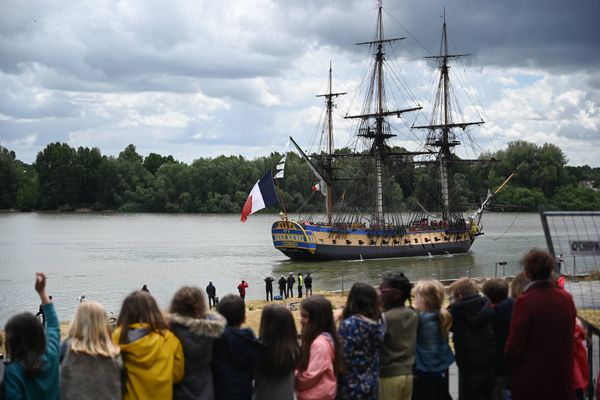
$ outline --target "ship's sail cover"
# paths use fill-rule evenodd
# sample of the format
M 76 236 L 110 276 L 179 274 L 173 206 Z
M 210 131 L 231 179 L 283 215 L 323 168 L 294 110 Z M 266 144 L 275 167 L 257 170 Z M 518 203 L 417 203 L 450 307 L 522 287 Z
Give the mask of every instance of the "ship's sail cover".
M 241 221 L 245 222 L 248 216 L 266 207 L 278 204 L 278 198 L 275 189 L 271 170 L 269 170 L 253 187 L 242 209 Z

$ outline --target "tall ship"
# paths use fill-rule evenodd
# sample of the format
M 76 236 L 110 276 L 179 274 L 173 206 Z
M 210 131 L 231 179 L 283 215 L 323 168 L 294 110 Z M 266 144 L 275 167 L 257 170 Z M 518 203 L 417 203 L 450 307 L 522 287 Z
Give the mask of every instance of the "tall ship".
M 385 38 L 381 7 L 379 5 L 375 33 L 371 41 L 356 43 L 360 46 L 368 46 L 372 57 L 370 72 L 364 82 L 364 99 L 359 112 L 343 116 L 349 124 L 354 124 L 355 132 L 348 147 L 336 150 L 334 146 L 333 114 L 336 107 L 334 101 L 347 93 L 333 91 L 331 65 L 329 71 L 328 92 L 317 97 L 325 98 L 326 109 L 319 152 L 307 154 L 291 137 L 291 142 L 314 175 L 316 192 L 324 199 L 325 212 L 293 219 L 284 210 L 271 228 L 274 247 L 293 260 L 341 260 L 407 257 L 464 253 L 468 252 L 476 238 L 482 234 L 481 217 L 490 199 L 508 182 L 508 178 L 495 192 L 488 191 L 487 197 L 469 212 L 461 202 L 465 200 L 464 189 L 456 190 L 453 170 L 480 160 L 460 159 L 454 151 L 461 143 L 454 131 L 465 131 L 482 124 L 483 120 L 468 122 L 457 120 L 449 71 L 451 62 L 466 55 L 449 53 L 445 15 L 439 56 L 426 57 L 436 62 L 438 76 L 435 100 L 432 104 L 433 109 L 428 123 L 420 125 L 412 124 L 407 127 L 411 134 L 421 139 L 419 148 L 412 152 L 391 144 L 397 129 L 392 122 L 404 122 L 408 116 L 419 112 L 422 108 L 414 99 L 409 106 L 398 107 L 390 104 L 413 99 L 411 95 L 396 96 L 386 89 L 388 81 L 398 81 L 397 70 L 392 69 L 389 54 L 393 54 L 393 46 L 405 38 Z

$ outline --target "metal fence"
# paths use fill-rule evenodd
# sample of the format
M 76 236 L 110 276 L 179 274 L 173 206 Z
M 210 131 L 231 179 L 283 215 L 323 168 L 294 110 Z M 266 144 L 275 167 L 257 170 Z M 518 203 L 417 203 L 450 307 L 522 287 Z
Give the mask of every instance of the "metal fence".
M 547 211 L 540 209 L 540 216 L 549 252 L 556 258 L 559 272 L 567 278 L 565 289 L 571 293 L 578 311 L 578 316 L 586 328 L 587 336 L 588 361 L 590 372 L 588 398 L 593 399 L 600 358 L 598 351 L 594 351 L 594 346 L 600 351 L 600 215 L 598 211 L 577 212 L 569 211 Z

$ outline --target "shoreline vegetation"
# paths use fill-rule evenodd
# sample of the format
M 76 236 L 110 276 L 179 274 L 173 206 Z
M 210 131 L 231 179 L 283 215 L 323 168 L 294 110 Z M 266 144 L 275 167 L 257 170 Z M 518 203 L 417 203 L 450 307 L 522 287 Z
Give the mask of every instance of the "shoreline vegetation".
M 276 152 L 250 160 L 240 156 L 221 156 L 213 158 L 200 158 L 187 165 L 171 157 L 153 153 L 143 157 L 131 143 L 117 157 L 102 155 L 100 149 L 84 147 L 74 148 L 65 143 L 50 143 L 38 153 L 34 163 L 28 165 L 17 159 L 16 153 L 0 145 L 0 210 L 89 212 L 96 211 L 186 213 L 239 213 L 246 199 L 250 188 L 264 173 L 278 163 L 283 155 Z M 600 210 L 600 167 L 570 166 L 562 150 L 552 143 L 540 145 L 523 141 L 516 141 L 508 144 L 506 149 L 491 153 L 482 153 L 478 159 L 489 161 L 471 166 L 459 166 L 452 176 L 461 204 L 467 209 L 478 207 L 488 190 L 498 187 L 511 173 L 517 172 L 509 184 L 500 192 L 491 206 L 491 211 L 537 211 L 540 205 L 549 210 Z M 289 153 L 285 168 L 285 181 L 279 194 L 291 212 L 323 212 L 323 202 L 319 196 L 310 196 L 314 178 L 302 159 L 294 153 Z M 432 212 L 440 207 L 431 196 L 427 196 L 427 188 L 434 184 L 427 168 L 413 166 L 404 168 L 405 179 L 401 182 L 390 182 L 391 190 L 398 195 L 398 206 L 408 211 L 419 210 L 421 205 Z M 342 174 L 356 169 L 354 158 L 342 158 L 337 169 Z M 347 148 L 336 151 L 342 155 L 351 151 Z M 354 178 L 349 175 L 338 177 L 343 180 Z M 265 211 L 280 211 L 273 208 Z

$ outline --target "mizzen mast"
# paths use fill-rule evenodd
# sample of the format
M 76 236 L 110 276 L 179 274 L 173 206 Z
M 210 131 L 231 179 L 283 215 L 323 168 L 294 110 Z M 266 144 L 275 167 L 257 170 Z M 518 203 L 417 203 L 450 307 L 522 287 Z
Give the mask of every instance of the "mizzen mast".
M 326 156 L 324 162 L 326 189 L 326 203 L 327 221 L 330 226 L 332 224 L 333 216 L 333 204 L 332 200 L 333 188 L 333 162 L 335 147 L 334 148 L 333 129 L 333 123 L 332 112 L 334 104 L 332 98 L 347 94 L 346 92 L 332 93 L 332 67 L 330 61 L 329 76 L 329 92 L 326 94 L 317 95 L 317 97 L 326 97 L 326 107 L 328 128 Z

